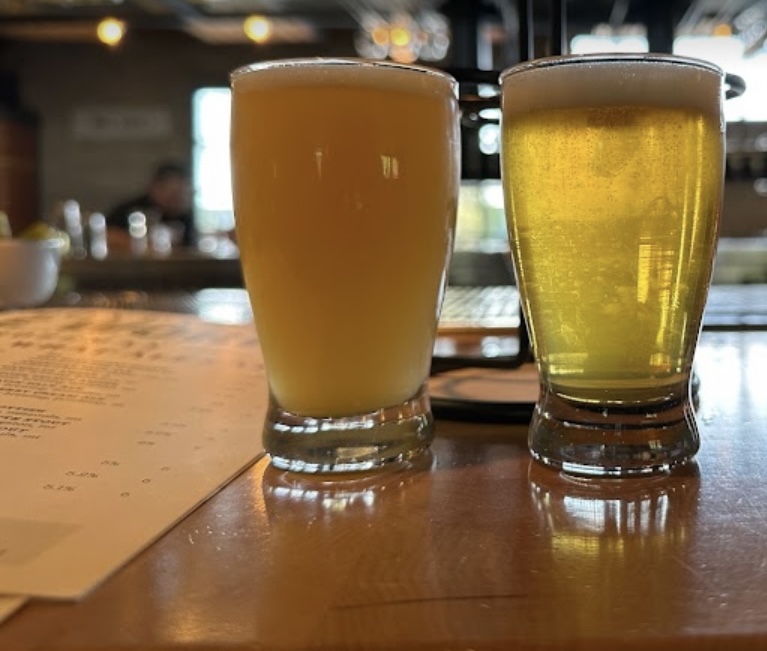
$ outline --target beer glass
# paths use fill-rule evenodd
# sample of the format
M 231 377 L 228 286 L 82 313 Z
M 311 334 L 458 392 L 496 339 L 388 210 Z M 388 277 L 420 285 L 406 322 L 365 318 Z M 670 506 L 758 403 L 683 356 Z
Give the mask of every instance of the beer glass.
M 277 468 L 307 472 L 359 471 L 406 459 L 427 447 L 433 438 L 433 419 L 426 386 L 453 238 L 459 181 L 459 119 L 456 80 L 430 68 L 354 60 L 303 59 L 260 63 L 235 70 L 230 77 L 233 92 L 231 146 L 235 220 L 243 273 L 264 358 L 270 392 L 263 445 Z
M 691 370 L 712 271 L 720 214 L 724 170 L 723 71 L 710 63 L 681 57 L 649 54 L 554 57 L 519 65 L 502 73 L 502 175 L 513 260 L 540 378 L 540 394 L 530 426 L 529 447 L 535 459 L 569 473 L 602 476 L 621 476 L 661 472 L 694 456 L 700 444 L 690 393 Z

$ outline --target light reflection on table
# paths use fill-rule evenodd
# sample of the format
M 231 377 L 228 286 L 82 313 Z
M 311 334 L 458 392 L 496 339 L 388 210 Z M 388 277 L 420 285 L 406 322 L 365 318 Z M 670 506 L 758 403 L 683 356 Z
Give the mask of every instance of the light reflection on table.
M 568 650 L 573 649 L 707 651 L 767 650 L 767 331 L 704 331 L 695 364 L 700 377 L 699 412 L 702 445 L 696 463 L 661 478 L 620 481 L 575 481 L 534 464 L 526 451 L 526 425 L 486 424 L 439 420 L 433 450 L 413 467 L 341 481 L 290 475 L 259 461 L 80 603 L 32 603 L 0 627 L 0 648 L 16 651 L 94 649 L 159 649 L 402 650 Z

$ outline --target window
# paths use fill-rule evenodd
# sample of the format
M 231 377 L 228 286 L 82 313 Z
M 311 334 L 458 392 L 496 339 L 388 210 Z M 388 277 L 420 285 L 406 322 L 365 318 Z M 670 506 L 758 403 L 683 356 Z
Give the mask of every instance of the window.
M 200 248 L 210 253 L 220 252 L 222 241 L 216 234 L 233 229 L 234 224 L 232 203 L 229 143 L 231 95 L 229 88 L 201 88 L 193 95 L 193 167 L 196 224 L 200 233 Z M 477 248 L 495 250 L 508 248 L 503 211 L 500 181 L 491 179 L 480 182 L 463 182 L 459 207 L 456 242 L 458 248 Z M 497 126 L 491 125 L 496 127 L 491 136 L 490 146 L 497 152 Z
M 193 168 L 195 191 L 195 211 L 202 247 L 219 233 L 233 228 L 229 147 L 230 113 L 230 92 L 228 88 L 202 88 L 195 93 L 193 101 L 193 125 L 194 133 Z M 678 54 L 708 60 L 745 79 L 748 89 L 744 96 L 725 102 L 725 116 L 728 122 L 767 122 L 767 52 L 764 48 L 755 54 L 746 56 L 744 42 L 736 36 L 682 36 L 675 40 L 674 51 Z M 461 209 L 462 218 L 459 222 L 459 244 L 468 242 L 479 233 L 481 239 L 489 238 L 494 244 L 503 238 L 498 195 L 498 182 L 489 180 L 480 184 L 464 184 Z M 571 51 L 577 54 L 608 52 L 647 52 L 647 38 L 641 34 L 628 34 L 623 36 L 600 35 L 579 35 L 572 40 Z M 499 131 L 496 125 L 485 125 L 480 135 L 480 147 L 485 154 L 497 153 L 499 144 Z M 760 141 L 757 147 L 767 147 Z
M 234 226 L 231 187 L 229 143 L 230 121 L 230 92 L 228 88 L 202 88 L 193 95 L 193 176 L 195 203 L 194 210 L 203 248 L 206 236 L 213 236 L 217 233 L 231 230 Z
M 753 122 L 767 122 L 767 52 L 763 49 L 754 55 L 746 56 L 744 43 L 740 38 L 733 36 L 686 36 L 675 39 L 674 50 L 676 54 L 708 60 L 719 66 L 727 72 L 741 76 L 746 81 L 746 91 L 741 97 L 726 101 L 725 106 L 725 117 L 728 122 L 746 121 Z
M 747 55 L 744 41 L 736 36 L 713 36 L 692 35 L 677 37 L 674 42 L 674 54 L 692 57 L 709 61 L 717 65 L 727 72 L 741 76 L 746 82 L 746 92 L 742 97 L 727 101 L 725 105 L 725 117 L 728 122 L 748 121 L 753 122 L 767 122 L 767 52 L 764 48 L 753 54 Z M 648 52 L 648 43 L 645 36 L 636 34 L 619 36 L 601 35 L 579 35 L 573 38 L 571 44 L 572 53 L 577 54 L 619 52 Z

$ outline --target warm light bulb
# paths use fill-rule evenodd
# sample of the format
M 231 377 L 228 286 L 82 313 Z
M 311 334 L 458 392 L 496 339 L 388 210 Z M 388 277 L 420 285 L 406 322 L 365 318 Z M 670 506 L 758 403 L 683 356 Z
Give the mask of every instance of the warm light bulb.
M 262 16 L 253 15 L 245 19 L 243 26 L 244 31 L 248 38 L 257 43 L 264 43 L 272 36 L 272 24 L 268 19 Z
M 125 24 L 120 20 L 113 18 L 105 18 L 99 22 L 97 29 L 97 36 L 100 41 L 106 45 L 113 47 L 120 43 L 124 36 L 125 32 Z
M 394 47 L 390 49 L 389 56 L 394 62 L 409 64 L 415 62 L 417 59 L 417 55 L 411 48 L 403 47 Z
M 391 29 L 390 34 L 391 44 L 397 47 L 405 47 L 409 45 L 411 41 L 411 32 L 405 27 L 396 26 Z
M 389 35 L 388 30 L 384 27 L 378 26 L 373 29 L 370 33 L 371 38 L 374 44 L 378 46 L 385 46 L 389 44 Z
M 732 27 L 727 23 L 719 23 L 714 27 L 713 32 L 713 36 L 732 36 Z

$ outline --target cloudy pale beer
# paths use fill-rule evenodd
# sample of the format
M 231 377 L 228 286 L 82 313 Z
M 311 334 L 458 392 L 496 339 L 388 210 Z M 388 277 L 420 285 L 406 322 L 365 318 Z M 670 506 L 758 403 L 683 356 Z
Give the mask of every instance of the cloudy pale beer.
M 317 419 L 350 417 L 404 404 L 418 394 L 427 376 L 453 235 L 458 185 L 458 126 L 455 82 L 449 76 L 419 68 L 343 62 L 306 61 L 295 63 L 254 66 L 233 74 L 232 153 L 234 198 L 238 241 L 245 281 L 250 296 L 273 399 L 284 412 Z
M 723 174 L 722 72 L 713 66 L 681 59 L 644 57 L 580 60 L 575 57 L 549 65 L 531 66 L 506 75 L 503 82 L 503 163 L 508 223 L 516 269 L 542 383 L 542 401 L 530 430 L 533 453 L 584 471 L 599 473 L 606 467 L 616 474 L 669 465 L 670 459 L 650 448 L 684 447 L 668 454 L 687 457 L 697 449 L 697 433 L 688 400 L 691 367 L 711 275 L 720 214 Z M 671 431 L 686 441 L 670 441 Z

